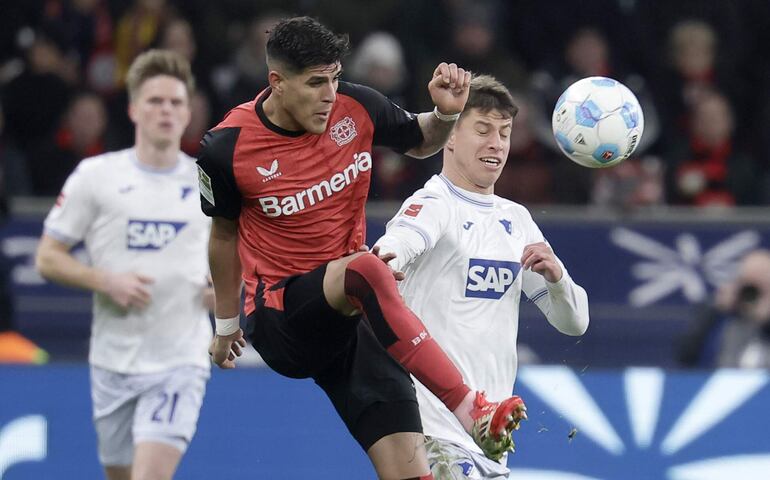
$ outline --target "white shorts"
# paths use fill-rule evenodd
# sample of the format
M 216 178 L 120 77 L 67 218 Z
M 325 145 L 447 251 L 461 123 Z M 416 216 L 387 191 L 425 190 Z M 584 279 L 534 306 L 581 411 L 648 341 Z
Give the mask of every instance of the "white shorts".
M 480 454 L 469 450 L 455 443 L 433 437 L 426 437 L 426 447 L 428 459 L 434 479 L 463 480 L 469 479 L 478 480 L 505 480 L 509 478 L 510 471 L 507 467 Z
M 195 432 L 207 381 L 210 371 L 201 367 L 183 366 L 168 371 L 150 374 L 122 374 L 91 366 L 91 385 L 94 423 L 97 431 L 99 459 L 104 466 L 123 466 L 133 464 L 134 445 L 144 442 L 158 442 L 170 445 L 184 453 Z

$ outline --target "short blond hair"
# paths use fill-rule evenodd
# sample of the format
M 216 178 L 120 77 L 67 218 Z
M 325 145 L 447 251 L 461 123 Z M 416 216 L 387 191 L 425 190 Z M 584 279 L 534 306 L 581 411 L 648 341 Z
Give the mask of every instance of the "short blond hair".
M 134 100 L 144 82 L 154 77 L 164 75 L 176 78 L 185 84 L 188 96 L 191 97 L 195 88 L 195 83 L 190 64 L 188 60 L 179 54 L 169 50 L 153 49 L 142 53 L 133 61 L 127 73 L 126 82 L 129 100 Z

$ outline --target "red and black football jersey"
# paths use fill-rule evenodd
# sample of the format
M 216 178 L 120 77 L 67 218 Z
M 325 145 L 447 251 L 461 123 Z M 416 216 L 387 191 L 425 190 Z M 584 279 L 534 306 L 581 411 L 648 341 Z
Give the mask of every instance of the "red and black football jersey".
M 373 145 L 387 146 L 402 153 L 420 144 L 424 140 L 415 114 L 404 111 L 376 90 L 340 81 L 335 104 L 331 112 L 326 131 L 322 134 L 286 131 L 269 121 L 261 106 L 270 93 L 269 88 L 258 95 L 255 100 L 237 106 L 227 114 L 222 122 L 204 136 L 198 160 L 202 208 L 207 215 L 239 220 L 239 249 L 247 295 L 245 306 L 247 314 L 254 310 L 253 294 L 260 279 L 267 288 L 289 275 L 306 272 L 360 247 L 365 240 L 365 207 L 371 176 Z M 281 309 L 280 300 L 267 295 L 266 303 Z

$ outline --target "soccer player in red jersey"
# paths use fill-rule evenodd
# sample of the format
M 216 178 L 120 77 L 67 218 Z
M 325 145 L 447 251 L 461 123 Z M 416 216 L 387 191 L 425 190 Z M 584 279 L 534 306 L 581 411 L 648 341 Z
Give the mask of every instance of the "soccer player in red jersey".
M 373 89 L 340 81 L 342 59 L 349 47 L 347 36 L 338 36 L 310 17 L 296 17 L 279 22 L 270 33 L 266 51 L 270 85 L 253 100 L 233 108 L 219 125 L 206 134 L 198 161 L 202 209 L 214 218 L 208 251 L 216 298 L 217 333 L 210 350 L 215 364 L 231 369 L 245 342 L 239 323 L 241 281 L 245 284 L 246 335 L 268 365 L 278 373 L 292 378 L 312 378 L 325 391 L 349 430 L 369 456 L 380 478 L 431 478 L 411 373 L 448 407 L 482 447 L 504 441 L 519 419 L 517 398 L 493 404 L 466 386 L 462 376 L 400 297 L 388 258 L 361 251 L 365 237 L 365 204 L 370 183 L 372 145 L 383 145 L 416 158 L 429 156 L 443 147 L 469 95 L 470 73 L 454 64 L 438 64 L 428 88 L 436 109 L 417 115 L 405 111 Z

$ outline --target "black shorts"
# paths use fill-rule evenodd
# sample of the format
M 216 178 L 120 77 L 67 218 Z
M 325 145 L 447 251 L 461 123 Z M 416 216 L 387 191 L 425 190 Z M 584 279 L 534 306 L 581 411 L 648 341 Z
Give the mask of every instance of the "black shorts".
M 312 378 L 324 390 L 349 430 L 365 451 L 381 438 L 392 433 L 405 432 L 423 432 L 414 387 L 408 373 L 379 343 L 367 321 L 360 316 L 347 317 L 334 310 L 327 302 L 323 293 L 323 280 L 327 265 L 304 274 L 287 277 L 273 286 L 270 290 L 283 290 L 283 311 L 265 306 L 261 286 L 255 294 L 256 311 L 247 316 L 247 336 L 269 367 L 285 376 L 295 378 Z

